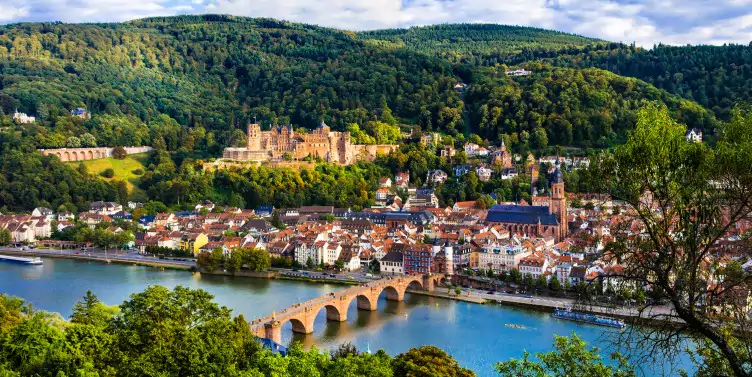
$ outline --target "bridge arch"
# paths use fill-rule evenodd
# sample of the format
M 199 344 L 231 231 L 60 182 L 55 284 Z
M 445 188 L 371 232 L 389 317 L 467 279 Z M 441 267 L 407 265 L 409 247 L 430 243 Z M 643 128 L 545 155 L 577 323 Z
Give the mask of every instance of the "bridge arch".
M 66 162 L 69 161 L 70 161 L 71 155 L 70 157 L 70 153 L 66 151 L 66 153 L 65 151 L 63 155 L 64 157 L 65 158 L 61 160 Z
M 94 155 L 93 151 L 89 150 L 88 153 L 88 158 L 86 159 L 90 160 L 94 159 Z
M 324 308 L 326 311 L 326 316 L 327 320 L 334 321 L 346 321 L 347 314 L 345 306 L 343 313 L 340 309 L 333 305 L 325 305 Z
M 367 295 L 360 294 L 355 297 L 357 304 L 358 309 L 363 310 L 373 311 L 377 310 L 377 297 L 375 300 Z
M 312 324 L 308 327 L 305 322 L 300 320 L 296 318 L 291 318 L 288 320 L 292 326 L 292 331 L 296 333 L 308 334 L 313 332 Z M 280 324 L 283 325 L 284 323 Z
M 422 281 L 418 280 L 413 280 L 409 282 L 407 286 L 407 289 L 414 290 L 424 290 L 424 285 Z
M 384 293 L 386 294 L 386 296 L 387 300 L 396 301 L 402 301 L 404 298 L 404 289 L 401 289 L 397 287 L 390 285 L 386 285 L 382 290 L 380 295 Z

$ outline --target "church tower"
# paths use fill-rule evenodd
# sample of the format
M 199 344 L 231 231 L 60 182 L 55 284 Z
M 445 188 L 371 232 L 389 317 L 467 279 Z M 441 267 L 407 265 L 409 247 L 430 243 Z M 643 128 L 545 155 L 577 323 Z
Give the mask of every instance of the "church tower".
M 556 168 L 551 185 L 551 195 L 549 207 L 549 211 L 556 216 L 559 223 L 559 231 L 557 236 L 557 242 L 562 241 L 568 234 L 567 207 L 564 185 L 563 176 L 559 168 L 559 163 L 557 159 Z
M 261 135 L 260 124 L 253 123 L 248 125 L 247 132 L 247 149 L 251 151 L 261 151 Z

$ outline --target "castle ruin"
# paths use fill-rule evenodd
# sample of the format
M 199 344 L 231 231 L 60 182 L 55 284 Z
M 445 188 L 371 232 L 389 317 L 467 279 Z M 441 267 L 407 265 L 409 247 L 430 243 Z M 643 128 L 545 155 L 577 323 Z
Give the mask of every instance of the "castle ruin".
M 397 149 L 398 145 L 391 144 L 375 145 L 365 145 L 351 144 L 350 132 L 342 132 L 332 131 L 323 121 L 319 127 L 307 134 L 295 132 L 291 126 L 272 127 L 269 131 L 262 131 L 259 124 L 249 124 L 247 130 L 247 143 L 245 148 L 225 148 L 223 155 L 223 159 L 235 161 L 254 162 L 263 162 L 290 158 L 296 160 L 301 160 L 309 157 L 320 158 L 325 161 L 342 165 L 347 165 L 360 160 L 372 161 L 378 153 L 387 154 Z

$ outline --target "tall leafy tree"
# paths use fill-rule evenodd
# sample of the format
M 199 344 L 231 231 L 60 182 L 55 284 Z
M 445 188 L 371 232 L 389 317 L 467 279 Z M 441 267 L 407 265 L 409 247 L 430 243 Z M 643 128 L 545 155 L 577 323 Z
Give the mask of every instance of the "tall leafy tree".
M 684 136 L 686 127 L 672 120 L 664 107 L 650 106 L 640 111 L 636 128 L 626 144 L 600 156 L 592 172 L 597 189 L 627 203 L 621 227 L 612 233 L 613 241 L 606 247 L 625 269 L 616 276 L 625 286 L 646 287 L 652 299 L 640 307 L 641 318 L 636 321 L 670 321 L 677 326 L 646 327 L 642 332 L 629 331 L 624 334 L 638 337 L 639 347 L 648 352 L 677 352 L 684 347 L 683 341 L 689 337 L 699 337 L 713 363 L 721 363 L 731 376 L 749 376 L 752 372 L 752 362 L 749 358 L 752 340 L 746 330 L 752 325 L 747 309 L 739 297 L 748 295 L 752 286 L 752 271 L 741 268 L 741 263 L 749 259 L 752 251 L 747 235 L 739 234 L 737 227 L 752 220 L 752 171 L 748 168 L 752 157 L 752 114 L 742 109 L 735 111 L 733 120 L 721 128 L 718 143 L 714 146 L 686 141 Z M 672 310 L 655 311 L 654 306 L 665 301 Z

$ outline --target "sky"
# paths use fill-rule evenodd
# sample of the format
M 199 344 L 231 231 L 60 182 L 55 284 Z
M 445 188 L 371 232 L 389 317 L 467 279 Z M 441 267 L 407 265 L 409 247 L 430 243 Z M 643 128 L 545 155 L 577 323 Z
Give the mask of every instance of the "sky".
M 677 45 L 738 43 L 745 44 L 752 42 L 752 0 L 0 0 L 0 24 L 29 21 L 96 22 L 115 22 L 147 17 L 205 13 L 274 18 L 351 30 L 365 30 L 456 22 L 493 23 L 541 27 L 612 41 L 635 43 L 644 47 L 650 47 L 658 43 Z

